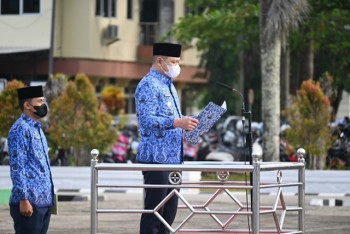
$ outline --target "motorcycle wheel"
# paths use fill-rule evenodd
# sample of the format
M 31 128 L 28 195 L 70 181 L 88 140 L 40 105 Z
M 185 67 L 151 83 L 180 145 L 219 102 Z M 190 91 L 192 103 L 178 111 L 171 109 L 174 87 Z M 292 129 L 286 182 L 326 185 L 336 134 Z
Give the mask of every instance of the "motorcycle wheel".
M 329 163 L 330 168 L 333 169 L 338 169 L 340 165 L 339 159 L 335 157 L 331 157 L 333 158 L 330 158 Z
M 1 164 L 0 165 L 9 165 L 9 157 L 6 155 L 2 160 Z

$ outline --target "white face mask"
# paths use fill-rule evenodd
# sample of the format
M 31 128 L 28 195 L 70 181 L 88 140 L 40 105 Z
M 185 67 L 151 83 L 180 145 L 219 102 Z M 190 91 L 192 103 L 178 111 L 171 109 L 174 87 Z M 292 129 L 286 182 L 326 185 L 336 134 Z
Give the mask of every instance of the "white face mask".
M 177 77 L 177 75 L 178 77 L 181 71 L 181 69 L 179 65 L 179 64 L 174 65 L 176 66 L 171 65 L 167 65 L 168 70 L 169 71 L 164 73 L 169 77 L 173 79 Z
M 164 71 L 165 75 L 171 78 L 172 79 L 177 78 L 175 77 L 179 76 L 180 72 L 181 72 L 181 68 L 180 68 L 179 64 L 174 65 L 170 65 L 166 64 L 168 69 L 168 72 Z M 165 62 L 164 59 L 163 61 Z

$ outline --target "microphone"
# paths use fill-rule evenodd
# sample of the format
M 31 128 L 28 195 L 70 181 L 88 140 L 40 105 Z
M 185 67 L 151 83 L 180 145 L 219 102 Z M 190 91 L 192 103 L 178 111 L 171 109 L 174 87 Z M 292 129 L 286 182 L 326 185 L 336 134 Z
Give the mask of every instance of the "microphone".
M 241 97 L 243 101 L 243 96 L 238 90 L 231 87 L 225 84 L 218 81 L 217 80 L 216 84 L 229 90 L 233 92 L 235 92 L 239 93 L 240 97 L 241 95 Z
M 245 111 L 244 98 L 241 92 L 238 91 L 238 90 L 231 87 L 223 83 L 217 81 L 216 84 L 222 87 L 231 91 L 231 92 L 235 92 L 239 94 L 241 96 L 242 100 L 242 119 L 243 131 L 245 131 L 245 116 L 246 112 Z M 250 159 L 249 157 L 250 165 L 252 165 L 252 145 L 251 126 L 251 114 L 252 113 L 248 112 L 249 116 L 248 120 L 249 122 L 249 133 L 246 133 L 245 138 L 245 145 L 247 145 L 249 149 L 249 153 Z M 252 183 L 252 174 L 251 176 L 251 185 Z M 248 136 L 249 134 L 249 138 Z M 245 155 L 246 157 L 246 154 Z
M 244 118 L 245 114 L 244 116 L 245 110 L 244 99 L 242 93 L 238 91 L 238 90 L 231 87 L 225 84 L 218 81 L 216 81 L 216 84 L 222 87 L 231 91 L 232 92 L 236 92 L 241 96 L 242 100 L 242 113 L 243 121 L 245 117 Z

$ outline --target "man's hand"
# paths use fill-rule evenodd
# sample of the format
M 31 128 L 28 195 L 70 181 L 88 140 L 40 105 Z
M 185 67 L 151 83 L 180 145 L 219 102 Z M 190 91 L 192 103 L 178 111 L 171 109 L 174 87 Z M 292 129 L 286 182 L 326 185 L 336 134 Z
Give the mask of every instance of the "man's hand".
M 178 127 L 183 129 L 187 131 L 189 131 L 194 130 L 197 126 L 199 122 L 197 119 L 190 117 L 189 117 L 185 116 L 187 117 L 177 118 L 174 121 L 174 127 L 176 128 Z
M 29 201 L 27 200 L 21 200 L 20 203 L 20 214 L 27 217 L 31 217 L 33 213 L 33 208 Z

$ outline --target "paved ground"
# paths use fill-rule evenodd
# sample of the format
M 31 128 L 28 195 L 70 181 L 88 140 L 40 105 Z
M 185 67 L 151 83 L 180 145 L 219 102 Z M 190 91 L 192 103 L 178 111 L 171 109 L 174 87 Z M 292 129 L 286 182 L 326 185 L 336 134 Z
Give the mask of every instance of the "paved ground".
M 306 196 L 305 207 L 306 216 L 305 221 L 306 233 L 319 233 L 336 234 L 349 233 L 350 227 L 350 209 L 346 206 L 333 207 L 323 206 L 311 206 L 309 202 L 317 197 L 311 196 Z M 59 215 L 53 216 L 50 225 L 49 234 L 67 234 L 90 233 L 90 201 L 67 201 L 65 202 L 59 202 Z M 139 218 L 139 214 L 99 214 L 99 233 L 109 233 L 132 234 L 138 233 Z M 99 202 L 99 208 L 111 208 L 140 209 L 142 206 L 142 194 L 129 194 L 122 193 L 118 194 L 106 195 L 103 200 Z M 14 233 L 12 227 L 12 220 L 9 214 L 9 210 L 8 205 L 0 204 L 0 234 L 10 234 Z M 217 225 L 212 218 L 205 215 L 195 215 L 185 227 L 190 228 L 211 228 Z M 217 201 L 209 205 L 210 210 L 220 210 L 235 209 L 238 207 L 226 196 L 222 196 Z M 287 212 L 283 228 L 296 229 L 298 220 L 296 212 Z M 192 205 L 197 204 L 202 204 L 208 200 L 208 195 L 204 194 L 197 195 L 189 194 L 184 196 Z M 234 228 L 242 228 L 246 229 L 248 225 L 248 220 L 246 216 L 238 216 L 230 226 Z M 180 209 L 178 213 L 176 220 L 172 227 L 175 228 L 189 215 L 188 209 Z M 261 222 L 261 226 L 268 228 L 273 227 L 273 218 L 271 214 L 262 215 Z M 261 195 L 261 204 L 271 206 L 276 199 L 274 195 Z M 284 196 L 284 200 L 288 206 L 297 205 L 297 196 Z M 245 203 L 246 196 L 238 193 L 237 197 L 241 202 Z M 225 223 L 229 216 L 219 216 L 220 221 Z M 344 197 L 349 201 L 350 197 Z M 282 214 L 278 213 L 279 218 Z

